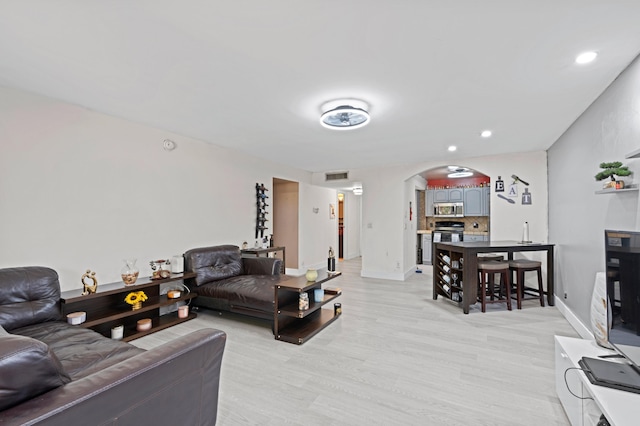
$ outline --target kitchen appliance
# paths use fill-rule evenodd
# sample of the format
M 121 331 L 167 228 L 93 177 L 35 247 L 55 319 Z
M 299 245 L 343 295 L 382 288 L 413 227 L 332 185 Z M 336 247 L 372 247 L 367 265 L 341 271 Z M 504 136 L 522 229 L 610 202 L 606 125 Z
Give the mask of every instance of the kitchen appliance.
M 452 203 L 433 203 L 433 216 L 438 217 L 463 217 L 464 213 L 463 202 L 454 202 Z
M 463 241 L 464 226 L 464 222 L 458 221 L 440 221 L 435 223 L 435 229 L 433 232 L 433 240 L 442 242 L 452 242 Z

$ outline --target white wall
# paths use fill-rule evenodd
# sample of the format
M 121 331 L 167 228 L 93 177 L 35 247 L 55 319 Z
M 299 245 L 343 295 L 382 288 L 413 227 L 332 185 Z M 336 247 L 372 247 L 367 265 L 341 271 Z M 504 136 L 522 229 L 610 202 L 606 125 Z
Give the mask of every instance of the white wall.
M 300 257 L 298 273 L 304 273 L 309 268 L 326 268 L 328 255 L 330 246 L 336 249 L 338 238 L 338 214 L 337 193 L 336 189 L 324 188 L 308 184 L 300 184 L 300 204 L 301 208 L 299 214 L 300 226 L 305 232 L 299 234 Z M 329 204 L 335 205 L 335 218 L 330 219 Z
M 244 241 L 253 241 L 255 221 L 255 182 L 269 183 L 273 177 L 300 182 L 300 271 L 325 265 L 329 245 L 337 247 L 337 219 L 329 220 L 329 203 L 337 203 L 335 190 L 311 185 L 311 175 L 303 171 L 275 164 L 234 151 L 48 99 L 8 89 L 0 89 L 0 132 L 3 136 L 0 163 L 0 267 L 40 264 L 53 267 L 59 272 L 63 289 L 79 288 L 81 274 L 88 268 L 97 271 L 101 283 L 118 281 L 123 258 L 136 257 L 143 275 L 149 274 L 148 261 L 181 253 L 192 247 L 215 244 L 240 244 Z M 415 201 L 414 187 L 409 182 L 417 173 L 443 164 L 439 162 L 427 162 L 409 166 L 352 171 L 352 178 L 363 182 L 364 193 L 360 198 L 347 193 L 347 201 L 360 200 L 346 205 L 356 209 L 351 218 L 361 217 L 362 227 L 358 245 L 349 243 L 347 255 L 363 254 L 362 276 L 402 280 L 415 265 L 414 236 L 407 221 L 408 201 Z M 492 239 L 520 239 L 522 221 L 531 222 L 531 238 L 545 242 L 547 234 L 546 156 L 543 152 L 455 160 L 457 164 L 477 169 L 495 179 L 516 174 L 531 182 L 534 204 L 530 206 L 510 205 L 492 196 Z M 167 138 L 174 139 L 179 147 L 170 153 L 162 149 L 162 141 Z
M 640 159 L 624 160 L 626 154 L 640 148 L 640 63 L 636 59 L 576 121 L 549 150 L 549 190 L 550 240 L 558 244 L 556 278 L 557 296 L 562 298 L 567 292 L 567 299 L 561 300 L 579 319 L 583 324 L 589 324 L 590 299 L 596 272 L 604 270 L 604 229 L 639 230 L 638 191 L 613 194 L 596 195 L 595 191 L 602 189 L 602 182 L 594 181 L 601 162 L 622 161 L 635 173 L 630 179 L 637 183 L 640 170 Z
M 328 203 L 335 198 L 335 191 L 310 187 L 310 173 L 264 161 L 238 152 L 94 112 L 75 106 L 5 88 L 0 88 L 0 129 L 2 153 L 0 157 L 0 267 L 35 265 L 49 266 L 59 272 L 63 290 L 79 288 L 81 276 L 88 267 L 96 272 L 100 283 L 119 281 L 124 258 L 137 257 L 142 276 L 150 274 L 148 263 L 151 259 L 166 258 L 194 247 L 217 244 L 236 244 L 254 241 L 255 219 L 255 182 L 271 183 L 273 176 L 303 183 L 301 200 L 300 257 L 310 264 L 325 262 L 328 246 L 336 243 L 325 237 L 326 230 L 336 222 L 328 219 Z M 170 152 L 163 150 L 162 143 L 167 138 L 174 140 L 178 148 Z M 317 222 L 309 220 L 312 204 L 322 207 Z

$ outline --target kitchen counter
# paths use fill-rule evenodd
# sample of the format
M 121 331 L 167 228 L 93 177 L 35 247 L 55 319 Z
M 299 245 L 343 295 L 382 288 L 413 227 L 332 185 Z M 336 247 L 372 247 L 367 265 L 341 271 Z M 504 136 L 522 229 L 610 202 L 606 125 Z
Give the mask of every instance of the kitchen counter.
M 489 235 L 489 231 L 464 231 L 465 236 L 466 235 L 479 235 L 484 236 Z M 427 230 L 417 230 L 417 234 L 431 234 L 435 232 L 437 231 Z

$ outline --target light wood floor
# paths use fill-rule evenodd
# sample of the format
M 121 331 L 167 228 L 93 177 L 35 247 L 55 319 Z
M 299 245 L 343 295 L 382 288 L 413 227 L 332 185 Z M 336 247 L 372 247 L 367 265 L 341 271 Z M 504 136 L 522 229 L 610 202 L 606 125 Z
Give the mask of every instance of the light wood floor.
M 196 319 L 134 341 L 136 345 L 149 349 L 182 334 L 204 327 L 219 328 L 228 334 L 221 376 L 218 425 L 563 425 L 569 424 L 555 393 L 554 374 L 554 335 L 579 337 L 554 306 L 541 308 L 536 301 L 525 301 L 521 310 L 507 311 L 503 304 L 490 306 L 484 314 L 474 307 L 468 316 L 451 302 L 440 298 L 435 302 L 431 295 L 431 267 L 423 266 L 424 273 L 414 275 L 404 282 L 360 278 L 360 259 L 338 263 L 338 268 L 345 274 L 330 284 L 342 287 L 343 316 L 302 346 L 274 340 L 268 323 L 228 314 L 222 316 L 202 309 Z

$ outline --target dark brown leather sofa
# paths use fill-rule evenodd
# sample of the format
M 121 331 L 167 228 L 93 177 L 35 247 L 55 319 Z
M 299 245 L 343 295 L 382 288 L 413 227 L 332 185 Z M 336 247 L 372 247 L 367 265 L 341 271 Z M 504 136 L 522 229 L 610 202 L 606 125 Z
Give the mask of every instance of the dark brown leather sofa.
M 221 245 L 191 249 L 184 254 L 186 271 L 196 272 L 196 277 L 190 281 L 190 290 L 199 295 L 193 301 L 193 305 L 216 310 L 233 312 L 273 321 L 274 317 L 274 306 L 275 286 L 285 277 L 280 276 L 281 264 L 281 259 L 262 257 L 242 257 L 239 247 L 234 245 Z M 287 299 L 279 300 L 279 304 L 295 302 L 289 294 Z
M 156 348 L 146 351 L 124 342 L 109 339 L 91 330 L 62 321 L 58 275 L 54 270 L 43 267 L 0 268 L 0 425 L 44 424 L 49 425 L 112 424 L 126 425 L 163 424 L 215 425 L 216 421 L 221 363 L 227 335 L 220 330 L 203 329 L 181 337 Z

